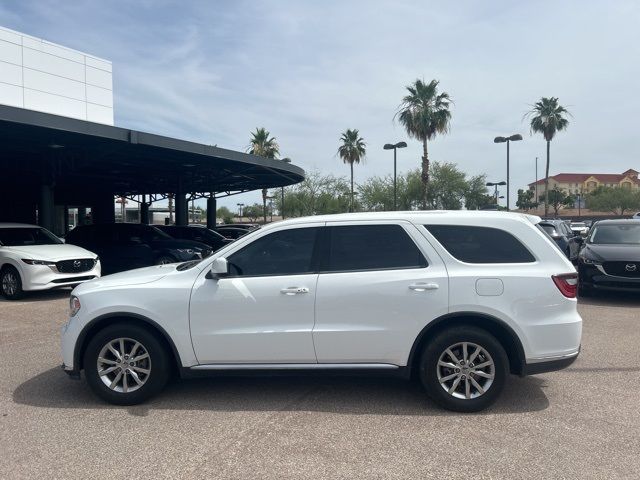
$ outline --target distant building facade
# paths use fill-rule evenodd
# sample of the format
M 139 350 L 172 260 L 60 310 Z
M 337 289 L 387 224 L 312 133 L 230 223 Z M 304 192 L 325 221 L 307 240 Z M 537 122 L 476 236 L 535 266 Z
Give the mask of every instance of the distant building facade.
M 111 125 L 114 121 L 112 75 L 112 63 L 106 60 L 9 29 L 0 26 L 0 104 Z
M 549 190 L 557 188 L 566 192 L 572 195 L 587 195 L 599 187 L 617 187 L 633 189 L 640 189 L 640 181 L 638 178 L 639 172 L 633 169 L 630 169 L 620 174 L 603 174 L 581 173 L 561 173 L 553 176 L 549 176 Z M 544 178 L 529 184 L 529 189 L 537 193 L 534 197 L 538 202 L 544 195 L 544 185 L 545 181 Z

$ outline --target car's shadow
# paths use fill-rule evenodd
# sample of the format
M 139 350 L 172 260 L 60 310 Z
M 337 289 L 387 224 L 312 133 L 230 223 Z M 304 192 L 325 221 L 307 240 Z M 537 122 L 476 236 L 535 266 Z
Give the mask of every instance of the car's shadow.
M 127 408 L 131 415 L 144 416 L 151 410 L 208 410 L 224 412 L 251 411 L 313 411 L 344 414 L 410 415 L 433 416 L 454 414 L 441 409 L 428 399 L 418 382 L 409 382 L 397 378 L 381 377 L 336 377 L 316 376 L 222 377 L 173 381 L 161 395 L 142 405 L 130 407 L 117 407 L 102 402 L 93 395 L 85 381 L 70 380 L 59 368 L 52 368 L 26 381 L 13 392 L 13 400 L 17 403 L 36 407 L 98 409 Z M 504 392 L 496 404 L 484 413 L 491 414 L 540 411 L 548 407 L 549 402 L 544 392 L 546 383 L 543 377 L 509 377 Z
M 582 296 L 578 298 L 578 304 L 611 307 L 619 307 L 640 306 L 640 295 L 636 293 L 619 292 L 615 291 L 607 292 L 599 292 L 593 292 L 588 296 Z
M 69 286 L 64 288 L 34 292 L 25 292 L 23 297 L 18 300 L 8 300 L 0 294 L 0 303 L 6 302 L 7 303 L 27 303 L 68 298 L 72 289 Z

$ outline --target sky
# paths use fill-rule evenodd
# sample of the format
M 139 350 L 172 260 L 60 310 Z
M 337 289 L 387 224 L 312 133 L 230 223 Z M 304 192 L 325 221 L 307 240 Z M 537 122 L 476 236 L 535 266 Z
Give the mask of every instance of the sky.
M 403 172 L 420 166 L 421 144 L 410 138 L 393 119 L 408 84 L 418 79 L 436 79 L 453 100 L 451 132 L 430 143 L 430 160 L 455 163 L 470 176 L 485 173 L 489 182 L 506 179 L 506 145 L 493 143 L 493 137 L 522 133 L 524 140 L 511 145 L 511 203 L 515 203 L 517 189 L 535 180 L 535 160 L 538 156 L 538 177 L 543 177 L 546 144 L 540 135 L 531 135 L 524 115 L 542 96 L 556 96 L 571 113 L 569 129 L 558 134 L 551 144 L 551 174 L 566 172 L 620 173 L 630 168 L 640 169 L 637 135 L 640 95 L 637 90 L 640 68 L 640 3 L 635 0 L 599 1 L 443 1 L 225 0 L 196 1 L 0 0 L 0 25 L 113 61 L 115 125 L 246 151 L 251 131 L 264 126 L 277 138 L 281 153 L 306 170 L 348 176 L 348 168 L 336 155 L 340 134 L 347 128 L 358 128 L 368 145 L 365 163 L 354 168 L 356 183 L 372 175 L 392 174 L 393 154 L 381 148 L 386 143 L 406 140 L 409 147 L 398 152 L 398 170 Z M 262 201 L 259 193 L 253 192 L 218 201 L 235 210 L 237 202 L 250 203 Z

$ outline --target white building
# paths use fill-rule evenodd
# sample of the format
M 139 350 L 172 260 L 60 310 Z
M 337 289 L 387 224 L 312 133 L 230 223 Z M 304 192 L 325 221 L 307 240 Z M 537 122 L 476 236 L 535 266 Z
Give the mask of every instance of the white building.
M 109 61 L 11 30 L 0 27 L 0 104 L 28 109 L 110 125 L 114 124 L 112 73 L 112 65 Z

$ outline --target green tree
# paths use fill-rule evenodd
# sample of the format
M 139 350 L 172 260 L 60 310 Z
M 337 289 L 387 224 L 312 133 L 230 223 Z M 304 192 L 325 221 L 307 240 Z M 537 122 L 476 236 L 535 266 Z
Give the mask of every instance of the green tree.
M 557 132 L 565 130 L 568 126 L 569 122 L 566 116 L 570 115 L 566 108 L 560 105 L 557 97 L 542 97 L 525 116 L 530 118 L 530 127 L 531 133 L 542 133 L 546 142 L 546 158 L 545 181 L 545 192 L 548 192 L 548 185 L 550 162 L 550 144 Z M 549 202 L 545 201 L 545 216 L 548 215 Z
M 492 198 L 487 193 L 485 175 L 479 175 L 467 180 L 465 173 L 459 170 L 455 164 L 431 162 L 430 184 L 428 200 L 430 208 L 449 209 L 460 209 L 464 203 L 467 209 L 476 209 L 492 202 Z M 362 209 L 366 211 L 374 211 L 391 210 L 393 206 L 393 176 L 384 177 L 371 177 L 358 186 L 360 200 Z M 412 210 L 419 209 L 422 204 L 422 186 L 420 170 L 416 169 L 397 176 L 398 205 L 401 210 Z
M 488 194 L 486 183 L 486 174 L 473 176 L 467 183 L 468 183 L 467 191 L 465 193 L 465 206 L 467 210 L 477 210 L 489 204 L 493 204 L 493 197 Z
M 353 211 L 353 194 L 354 190 L 353 171 L 353 166 L 355 162 L 357 164 L 364 160 L 366 153 L 366 144 L 357 129 L 348 129 L 340 136 L 340 143 L 337 153 L 344 163 L 350 164 L 351 192 L 351 206 L 350 210 Z
M 233 214 L 227 207 L 223 206 L 220 206 L 216 211 L 216 216 L 217 218 L 221 218 L 224 223 L 226 224 L 231 223 L 233 223 L 233 219 L 234 215 Z
M 295 217 L 348 212 L 350 205 L 350 188 L 348 180 L 343 177 L 336 177 L 332 175 L 324 175 L 316 171 L 308 172 L 303 181 L 286 189 L 284 196 L 284 210 L 282 207 L 280 195 L 273 195 L 275 208 L 284 213 L 288 217 Z M 355 206 L 359 205 L 356 199 Z
M 465 173 L 458 169 L 456 165 L 451 163 L 444 163 L 435 162 L 431 163 L 430 184 L 427 194 L 428 207 L 433 209 L 458 210 L 462 208 L 463 202 L 468 189 L 468 185 Z
M 565 207 L 573 206 L 575 202 L 575 198 L 556 186 L 556 187 L 548 192 L 548 197 L 545 193 L 539 197 L 544 200 L 546 205 L 551 205 L 554 210 L 554 215 L 557 216 L 560 208 Z
M 421 171 L 422 191 L 422 206 L 426 210 L 428 201 L 427 191 L 429 180 L 430 168 L 428 154 L 428 141 L 433 140 L 437 134 L 445 134 L 450 130 L 451 113 L 449 109 L 451 102 L 449 95 L 445 92 L 439 93 L 438 88 L 439 83 L 436 79 L 426 83 L 418 78 L 414 83 L 406 87 L 408 93 L 403 99 L 395 116 L 404 127 L 409 136 L 423 142 L 423 151 Z
M 269 131 L 264 128 L 256 128 L 256 131 L 251 134 L 250 145 L 247 151 L 251 154 L 267 158 L 274 159 L 278 158 L 279 152 L 279 146 L 275 137 L 272 137 Z M 266 225 L 267 210 L 266 207 L 267 193 L 267 189 L 262 189 L 263 207 L 263 220 Z
M 640 209 L 640 191 L 633 191 L 629 188 L 617 187 L 600 187 L 586 197 L 586 205 L 590 210 L 610 212 L 617 215 L 624 215 L 627 211 Z
M 527 190 L 519 189 L 517 193 L 518 197 L 516 203 L 516 207 L 522 210 L 529 210 L 537 207 L 538 203 L 534 201 L 534 190 Z
M 256 128 L 256 131 L 251 133 L 250 144 L 247 150 L 250 154 L 273 159 L 277 158 L 279 154 L 279 146 L 275 137 L 272 137 L 269 131 L 264 128 Z
M 263 207 L 257 203 L 252 204 L 254 205 L 248 205 L 243 208 L 243 215 L 248 218 L 251 222 L 255 222 L 262 215 L 263 211 Z

